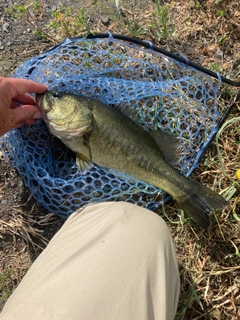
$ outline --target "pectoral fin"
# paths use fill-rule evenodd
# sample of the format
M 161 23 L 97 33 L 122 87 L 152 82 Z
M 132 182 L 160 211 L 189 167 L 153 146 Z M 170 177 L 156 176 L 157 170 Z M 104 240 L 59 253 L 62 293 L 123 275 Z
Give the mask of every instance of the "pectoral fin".
M 76 154 L 76 162 L 78 166 L 80 171 L 82 174 L 86 174 L 87 171 L 90 170 L 93 165 L 93 163 L 91 161 L 85 154 L 79 152 L 77 153 Z
M 78 152 L 76 152 L 76 162 L 78 166 L 80 171 L 82 174 L 86 174 L 87 171 L 90 170 L 93 165 L 92 159 L 92 155 L 91 150 L 89 143 L 89 138 L 88 134 L 87 134 L 83 136 L 81 140 L 78 140 Z

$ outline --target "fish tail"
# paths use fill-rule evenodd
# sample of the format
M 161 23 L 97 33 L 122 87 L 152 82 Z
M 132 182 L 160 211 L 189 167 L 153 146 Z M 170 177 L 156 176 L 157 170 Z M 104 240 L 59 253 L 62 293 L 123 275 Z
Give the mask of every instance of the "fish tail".
M 211 212 L 220 209 L 224 209 L 228 203 L 222 196 L 196 181 L 191 180 L 193 183 L 191 191 L 183 197 L 177 201 L 181 209 L 183 209 L 198 225 L 206 230 L 209 230 L 211 226 L 211 218 L 210 216 Z

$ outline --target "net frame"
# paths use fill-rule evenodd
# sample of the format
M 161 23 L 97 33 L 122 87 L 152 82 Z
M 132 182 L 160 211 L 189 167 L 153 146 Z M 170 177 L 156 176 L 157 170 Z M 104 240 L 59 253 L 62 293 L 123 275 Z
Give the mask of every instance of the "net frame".
M 188 177 L 197 166 L 200 160 L 238 98 L 239 94 L 234 97 L 229 106 L 220 105 L 218 99 L 219 92 L 223 83 L 238 87 L 240 84 L 225 78 L 190 61 L 184 56 L 171 53 L 154 46 L 150 43 L 115 34 L 105 33 L 106 34 L 91 35 L 86 38 L 79 37 L 67 39 L 46 52 L 27 61 L 17 68 L 13 76 L 46 83 L 50 89 L 92 97 L 110 105 L 114 108 L 121 104 L 127 105 L 138 113 L 139 120 L 146 130 L 160 129 L 169 131 L 178 136 L 181 142 L 182 154 L 177 165 L 178 169 Z M 19 129 L 15 129 L 5 135 L 0 141 L 5 156 L 22 177 L 24 182 L 38 202 L 52 212 L 63 217 L 67 217 L 81 206 L 97 201 L 122 200 L 131 202 L 155 211 L 161 205 L 162 199 L 167 196 L 159 189 L 119 172 L 99 167 L 95 165 L 84 176 L 79 172 L 74 160 L 74 155 L 55 138 L 50 135 L 44 122 L 40 119 L 33 127 L 25 126 Z

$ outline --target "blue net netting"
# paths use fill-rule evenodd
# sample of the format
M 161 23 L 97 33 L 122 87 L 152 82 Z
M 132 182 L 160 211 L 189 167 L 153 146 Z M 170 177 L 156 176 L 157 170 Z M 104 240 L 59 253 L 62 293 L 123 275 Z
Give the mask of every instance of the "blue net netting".
M 50 90 L 55 90 L 74 93 L 95 98 L 114 107 L 122 102 L 138 112 L 139 118 L 146 130 L 159 128 L 170 131 L 180 138 L 182 151 L 181 157 L 177 166 L 181 172 L 188 176 L 197 165 L 201 156 L 217 129 L 217 124 L 221 116 L 218 106 L 217 97 L 221 82 L 197 70 L 164 55 L 138 45 L 115 39 L 110 35 L 104 39 L 87 39 L 81 38 L 67 39 L 62 43 L 48 51 L 27 61 L 17 68 L 13 77 L 25 78 L 48 84 Z M 11 165 L 15 167 L 39 203 L 55 214 L 66 217 L 81 206 L 95 201 L 122 200 L 129 201 L 153 210 L 160 206 L 162 197 L 161 190 L 121 173 L 94 166 L 84 176 L 79 172 L 73 154 L 57 139 L 50 135 L 44 122 L 40 120 L 33 126 L 24 126 L 20 129 L 15 129 L 5 135 L 0 142 L 0 146 Z

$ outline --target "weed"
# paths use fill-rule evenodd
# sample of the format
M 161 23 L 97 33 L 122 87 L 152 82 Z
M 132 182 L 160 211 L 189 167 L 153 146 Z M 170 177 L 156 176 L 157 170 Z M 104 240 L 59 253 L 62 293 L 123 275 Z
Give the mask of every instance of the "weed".
M 17 271 L 12 268 L 9 268 L 9 269 L 5 271 L 0 273 L 0 293 L 1 291 L 0 300 L 0 305 L 6 301 L 11 294 L 12 293 L 12 289 L 10 285 L 12 279 L 13 279 L 16 277 Z
M 194 4 L 196 9 L 200 9 L 201 8 L 201 4 L 200 1 L 195 1 Z
M 135 9 L 136 3 L 134 4 L 132 12 L 123 12 L 122 8 L 118 10 L 116 15 L 116 19 L 119 25 L 122 28 L 128 31 L 132 36 L 137 37 L 138 37 L 147 33 L 147 30 L 142 23 L 142 19 L 140 19 L 138 14 L 136 13 Z
M 5 12 L 10 15 L 14 17 L 15 18 L 17 18 L 18 14 L 21 13 L 25 13 L 26 11 L 26 10 L 25 6 L 21 5 L 16 5 L 12 6 L 8 8 L 5 9 Z
M 218 43 L 223 44 L 227 39 L 228 41 L 228 36 L 226 35 L 221 36 L 218 40 Z
M 219 142 L 220 135 L 221 135 L 223 131 L 226 127 L 235 123 L 239 123 L 240 121 L 240 117 L 235 117 L 237 118 L 233 118 L 225 122 L 218 132 L 216 136 L 216 145 L 218 156 L 219 162 L 220 162 L 223 173 L 226 175 L 226 172 L 225 167 L 223 163 L 220 149 Z
M 235 245 L 233 241 L 230 240 L 232 244 L 235 249 L 235 252 L 236 256 L 240 258 L 240 254 L 239 250 L 236 245 Z
M 79 10 L 76 16 L 77 23 L 76 25 L 82 28 L 83 28 L 83 32 L 87 33 L 88 34 L 92 33 L 91 32 L 90 25 L 89 26 L 90 20 L 91 19 L 87 18 L 87 14 L 86 12 L 83 8 Z
M 41 40 L 47 40 L 48 39 L 47 35 L 44 34 L 41 29 L 37 28 L 36 28 L 33 33 L 35 34 L 33 35 L 39 36 L 43 39 Z
M 151 24 L 151 30 L 157 39 L 159 41 L 164 38 L 165 39 L 169 39 L 173 34 L 175 29 L 175 25 L 170 28 L 168 27 L 169 17 L 169 8 L 166 6 L 162 7 L 159 0 L 156 0 L 156 10 L 152 12 L 153 21 Z
M 125 25 L 127 29 L 131 34 L 132 35 L 135 37 L 140 37 L 138 36 L 142 35 L 146 34 L 147 30 L 142 26 L 138 20 L 128 20 Z
M 60 35 L 62 39 L 66 37 L 72 37 L 78 35 L 76 34 L 86 35 L 91 33 L 90 23 L 90 19 L 87 16 L 87 12 L 82 8 L 75 12 L 74 11 L 72 6 L 68 7 L 64 7 L 62 6 L 59 10 L 52 12 L 52 19 L 49 25 L 49 27 L 53 30 L 56 35 Z
M 115 4 L 117 9 L 119 10 L 119 0 L 115 0 Z
M 212 63 L 211 66 L 212 69 L 217 72 L 221 72 L 222 70 L 222 68 L 215 63 Z
M 222 17 L 224 15 L 224 11 L 222 10 L 218 10 L 216 13 L 217 17 Z
M 16 5 L 6 9 L 6 13 L 12 16 L 17 19 L 23 20 L 29 24 L 30 24 L 33 29 L 33 33 L 37 36 L 39 36 L 44 40 L 49 40 L 54 43 L 67 37 L 72 37 L 78 34 L 85 35 L 91 33 L 90 20 L 87 16 L 87 12 L 82 8 L 75 12 L 72 6 L 66 7 L 62 6 L 56 11 L 51 11 L 51 21 L 47 25 L 43 27 L 41 23 L 42 18 L 45 13 L 42 4 L 37 0 L 27 5 Z
M 71 16 L 73 13 L 73 7 L 71 6 L 66 8 L 62 7 L 63 9 L 64 10 L 65 10 L 64 14 L 66 15 L 64 16 Z
M 1 291 L 0 304 L 3 302 L 5 302 L 10 295 L 11 294 L 11 290 L 8 285 L 9 281 L 9 277 L 11 280 L 11 273 L 10 275 L 11 270 L 10 269 L 0 274 L 0 287 Z

